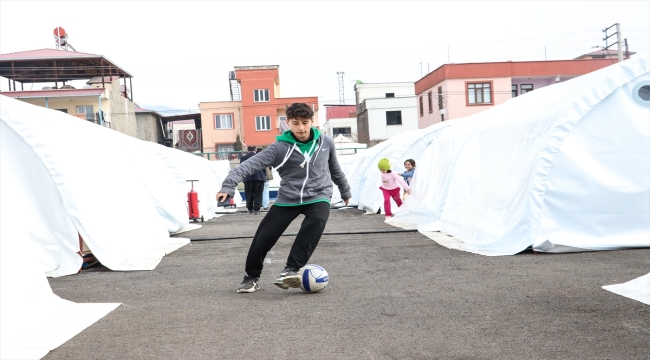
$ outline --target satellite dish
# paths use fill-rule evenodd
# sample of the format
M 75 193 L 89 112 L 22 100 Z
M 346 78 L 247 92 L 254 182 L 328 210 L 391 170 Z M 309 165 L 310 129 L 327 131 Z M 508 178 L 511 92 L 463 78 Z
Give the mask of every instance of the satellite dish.
M 53 30 L 56 46 L 57 49 L 62 48 L 67 51 L 69 46 L 73 51 L 77 51 L 67 42 L 68 35 L 65 30 L 61 27 L 58 27 Z
M 54 29 L 54 36 L 58 38 L 67 38 L 67 34 L 63 28 L 62 27 L 58 27 Z

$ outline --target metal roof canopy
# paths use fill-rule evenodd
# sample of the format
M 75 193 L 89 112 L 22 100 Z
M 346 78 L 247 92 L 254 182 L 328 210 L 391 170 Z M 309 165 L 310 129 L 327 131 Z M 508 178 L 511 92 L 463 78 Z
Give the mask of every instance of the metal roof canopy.
M 176 115 L 164 116 L 162 117 L 162 121 L 167 122 L 171 121 L 190 120 L 194 120 L 196 129 L 202 129 L 201 114 L 199 113 L 195 113 L 191 114 L 186 114 Z
M 98 76 L 117 76 L 131 79 L 132 75 L 105 57 L 100 55 L 51 49 L 43 49 L 16 53 L 0 54 L 0 76 L 23 83 L 63 82 L 74 80 L 86 80 Z

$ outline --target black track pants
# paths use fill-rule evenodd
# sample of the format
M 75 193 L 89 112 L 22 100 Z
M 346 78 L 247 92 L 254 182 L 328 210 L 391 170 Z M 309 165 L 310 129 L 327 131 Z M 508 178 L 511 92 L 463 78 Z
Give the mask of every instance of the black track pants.
M 253 180 L 244 182 L 247 209 L 251 211 L 259 211 L 262 205 L 263 194 L 264 188 L 264 181 L 259 181 Z
M 320 239 L 328 219 L 331 205 L 327 202 L 318 202 L 312 204 L 297 206 L 286 207 L 273 205 L 261 222 L 258 228 L 248 253 L 245 270 L 248 275 L 254 277 L 259 277 L 262 271 L 264 260 L 267 254 L 276 243 L 279 238 L 296 217 L 301 214 L 305 216 L 291 249 L 286 265 L 288 267 L 300 268 L 307 264 Z

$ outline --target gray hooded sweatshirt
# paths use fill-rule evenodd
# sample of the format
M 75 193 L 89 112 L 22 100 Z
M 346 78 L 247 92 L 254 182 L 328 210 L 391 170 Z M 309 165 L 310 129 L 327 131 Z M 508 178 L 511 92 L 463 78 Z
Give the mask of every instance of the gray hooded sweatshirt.
M 338 186 L 342 199 L 346 200 L 351 198 L 350 187 L 338 163 L 334 141 L 326 136 L 320 136 L 319 130 L 312 127 L 314 139 L 306 144 L 297 142 L 290 132 L 286 131 L 281 135 L 277 137 L 277 141 L 264 150 L 232 170 L 224 180 L 220 191 L 234 196 L 237 184 L 245 177 L 250 175 L 269 166 L 275 167 L 282 178 L 278 192 L 278 196 L 274 204 L 280 206 L 292 206 L 308 204 L 323 201 L 330 202 L 332 195 L 332 182 Z

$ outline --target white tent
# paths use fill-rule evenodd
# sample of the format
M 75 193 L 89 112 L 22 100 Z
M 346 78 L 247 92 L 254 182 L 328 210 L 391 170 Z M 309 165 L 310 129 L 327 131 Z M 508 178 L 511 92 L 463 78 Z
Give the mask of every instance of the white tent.
M 188 225 L 187 194 L 191 186 L 186 180 L 198 180 L 193 186 L 199 194 L 199 209 L 205 220 L 213 219 L 216 208 L 215 195 L 228 170 L 215 168 L 207 160 L 192 154 L 135 139 L 115 131 L 86 122 L 58 111 L 39 107 L 0 95 L 0 163 L 2 179 L 0 190 L 2 202 L 2 264 L 2 358 L 25 357 L 40 357 L 113 309 L 117 304 L 93 304 L 88 306 L 65 301 L 53 295 L 44 276 L 61 276 L 77 273 L 83 262 L 79 254 L 81 238 L 100 262 L 112 270 L 153 270 L 164 255 L 188 243 L 189 239 L 169 238 L 170 232 L 176 232 Z M 34 273 L 15 270 L 24 266 L 14 263 L 21 258 L 21 253 L 37 264 L 29 267 Z M 38 331 L 33 330 L 33 323 L 39 323 Z
M 60 298 L 53 293 L 44 275 L 44 269 L 31 261 L 41 252 L 51 251 L 56 244 L 51 240 L 44 247 L 43 239 L 35 239 L 34 236 L 45 236 L 43 221 L 33 221 L 45 216 L 54 221 L 49 229 L 57 236 L 71 235 L 76 236 L 70 223 L 61 215 L 62 203 L 54 188 L 53 182 L 44 182 L 42 188 L 34 188 L 35 194 L 30 195 L 41 199 L 42 208 L 26 208 L 21 204 L 31 200 L 29 191 L 23 191 L 25 178 L 40 175 L 38 167 L 23 167 L 24 171 L 8 171 L 6 157 L 10 152 L 3 148 L 0 154 L 3 158 L 0 174 L 0 186 L 2 190 L 0 209 L 2 216 L 2 225 L 0 229 L 0 263 L 2 267 L 0 274 L 0 359 L 40 359 L 51 350 L 59 346 L 116 308 L 120 304 L 108 303 L 76 304 Z M 36 213 L 23 213 L 24 210 L 36 210 Z M 64 220 L 57 226 L 56 220 Z M 3 127 L 1 132 L 10 131 Z M 15 151 L 24 150 L 16 147 Z
M 377 163 L 380 157 L 389 157 L 399 172 L 406 154 L 412 154 L 417 163 L 411 194 L 389 223 L 402 227 L 417 228 L 422 232 L 440 231 L 453 236 L 453 241 L 441 242 L 446 246 L 486 255 L 506 255 L 518 253 L 531 245 L 536 251 L 557 252 L 650 247 L 650 148 L 648 120 L 650 116 L 648 93 L 650 89 L 649 58 L 635 58 L 574 79 L 537 90 L 480 113 L 393 138 L 370 149 L 347 167 L 346 174 L 360 207 L 373 212 L 381 203 Z M 400 150 L 410 146 L 406 142 L 427 132 L 423 145 L 415 144 L 415 151 Z
M 349 155 L 364 151 L 367 149 L 367 144 L 355 142 L 349 139 L 343 135 L 339 133 L 334 139 L 335 147 L 337 150 L 337 155 Z

